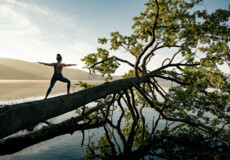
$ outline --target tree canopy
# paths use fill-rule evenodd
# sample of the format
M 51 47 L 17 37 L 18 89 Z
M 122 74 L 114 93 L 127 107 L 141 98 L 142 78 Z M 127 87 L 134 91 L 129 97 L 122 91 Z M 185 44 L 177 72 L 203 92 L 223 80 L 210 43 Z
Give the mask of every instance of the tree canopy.
M 123 78 L 140 77 L 146 77 L 147 80 L 137 85 L 135 84 L 130 88 L 121 92 L 121 96 L 125 95 L 127 101 L 127 105 L 134 120 L 137 121 L 139 113 L 136 107 L 150 107 L 160 114 L 160 119 L 172 122 L 178 122 L 178 129 L 172 131 L 171 135 L 177 135 L 187 133 L 196 135 L 200 134 L 208 139 L 216 138 L 227 143 L 229 134 L 230 116 L 230 83 L 229 75 L 225 74 L 219 67 L 224 65 L 230 68 L 230 57 L 229 50 L 230 32 L 229 23 L 230 9 L 218 9 L 212 13 L 207 12 L 202 5 L 202 0 L 192 0 L 188 1 L 182 0 L 150 0 L 146 4 L 146 9 L 137 16 L 133 18 L 134 22 L 131 35 L 123 35 L 119 32 L 110 32 L 110 38 L 99 38 L 98 43 L 106 46 L 104 48 L 98 48 L 96 53 L 92 53 L 86 56 L 82 59 L 92 73 L 99 73 L 104 76 L 108 76 L 107 80 L 111 79 L 113 74 L 123 63 L 129 65 L 130 69 L 123 76 Z M 162 65 L 153 70 L 152 62 L 157 54 L 165 54 L 165 49 L 167 49 L 167 55 L 171 54 L 171 56 L 162 61 Z M 168 83 L 173 82 L 174 85 L 166 89 L 159 83 L 159 79 L 168 81 Z M 122 54 L 126 54 L 133 57 L 133 59 L 123 59 L 118 56 Z M 112 54 L 114 50 L 117 54 Z M 110 48 L 106 49 L 109 44 Z

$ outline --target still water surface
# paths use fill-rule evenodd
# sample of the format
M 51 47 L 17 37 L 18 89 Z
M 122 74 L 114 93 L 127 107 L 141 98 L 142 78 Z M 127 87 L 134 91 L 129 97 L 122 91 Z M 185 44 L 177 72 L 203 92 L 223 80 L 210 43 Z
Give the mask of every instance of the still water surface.
M 4 156 L 0 156 L 0 160 L 61 160 L 65 159 L 72 160 L 77 160 L 83 158 L 85 154 L 86 149 L 86 145 L 81 146 L 82 140 L 82 134 L 79 130 L 72 134 L 73 135 L 68 134 L 56 137 L 52 139 L 34 145 L 16 153 L 9 155 Z M 31 101 L 41 99 L 43 99 L 47 89 L 49 86 L 49 81 L 0 81 L 0 105 L 3 105 L 19 103 L 27 101 Z M 98 128 L 85 131 L 85 137 L 84 144 L 89 144 L 88 143 L 88 137 L 93 135 L 93 141 L 96 143 L 104 134 L 103 128 Z M 66 94 L 66 84 L 59 82 L 57 82 L 52 91 L 50 97 L 58 95 Z M 62 121 L 78 115 L 73 111 L 52 119 L 49 121 L 53 123 L 58 123 Z M 153 110 L 148 109 L 144 109 L 143 114 L 146 118 L 146 123 L 151 124 L 152 119 L 155 114 Z M 115 109 L 113 121 L 119 120 L 120 111 Z M 80 90 L 79 86 L 73 87 L 78 81 L 72 81 L 71 91 L 76 91 Z M 91 81 L 88 83 L 97 84 L 104 83 L 101 81 Z M 93 107 L 92 106 L 96 105 L 92 103 L 87 106 Z M 15 134 L 18 135 L 23 134 L 20 132 Z

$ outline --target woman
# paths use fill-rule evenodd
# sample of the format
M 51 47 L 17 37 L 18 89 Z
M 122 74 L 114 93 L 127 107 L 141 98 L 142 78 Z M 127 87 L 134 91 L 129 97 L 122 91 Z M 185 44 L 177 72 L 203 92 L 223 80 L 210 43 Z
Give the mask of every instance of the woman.
M 68 78 L 63 77 L 62 73 L 63 67 L 72 66 L 76 66 L 76 64 L 67 64 L 61 63 L 62 61 L 62 56 L 59 54 L 57 54 L 56 60 L 57 58 L 57 63 L 48 63 L 38 62 L 38 63 L 49 66 L 54 66 L 54 73 L 52 78 L 51 81 L 49 89 L 48 88 L 45 98 L 46 100 L 48 96 L 57 80 L 61 81 L 62 82 L 68 83 L 67 88 L 67 93 L 68 95 L 72 93 L 69 92 L 70 88 L 70 80 L 66 79 Z

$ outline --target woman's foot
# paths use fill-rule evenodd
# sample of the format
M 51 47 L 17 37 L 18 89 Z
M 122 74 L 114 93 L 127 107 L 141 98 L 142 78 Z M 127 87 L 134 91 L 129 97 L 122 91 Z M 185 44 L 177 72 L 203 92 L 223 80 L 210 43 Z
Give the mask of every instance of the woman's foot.
M 70 93 L 67 93 L 67 95 L 71 95 L 73 93 L 68 92 Z

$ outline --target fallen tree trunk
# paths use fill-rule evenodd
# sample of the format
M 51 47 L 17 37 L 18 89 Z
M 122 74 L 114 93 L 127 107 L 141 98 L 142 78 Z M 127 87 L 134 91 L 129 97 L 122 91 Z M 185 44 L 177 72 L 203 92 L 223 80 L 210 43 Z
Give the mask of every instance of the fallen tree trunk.
M 74 132 L 78 131 L 82 131 L 90 129 L 92 129 L 100 127 L 104 125 L 104 122 L 100 122 L 92 124 L 82 124 L 76 125 L 75 122 L 75 118 L 72 123 L 70 118 L 69 123 L 61 124 L 55 124 L 54 126 L 42 128 L 41 130 L 33 132 L 27 135 L 19 136 L 7 139 L 3 139 L 0 145 L 0 155 L 3 155 L 15 153 L 33 145 L 39 143 L 53 138 L 59 136 L 66 134 L 71 134 Z
M 110 82 L 99 85 L 95 87 L 83 90 L 80 91 L 67 96 L 60 96 L 52 98 L 45 100 L 41 100 L 12 105 L 10 106 L 2 107 L 5 109 L 0 110 L 0 139 L 10 135 L 19 131 L 25 129 L 32 127 L 36 125 L 40 122 L 44 122 L 46 120 L 63 114 L 73 110 L 93 101 L 107 96 L 108 95 L 120 92 L 120 91 L 130 89 L 134 84 L 137 85 L 148 80 L 147 76 L 144 76 L 140 78 L 134 77 L 136 78 L 123 79 Z
M 129 89 L 133 86 L 137 86 L 141 83 L 146 82 L 155 74 L 165 69 L 170 67 L 183 66 L 195 66 L 199 64 L 183 64 L 179 63 L 173 64 L 169 63 L 169 64 L 163 66 L 155 70 L 148 73 L 141 77 L 137 77 L 118 80 L 102 84 L 95 87 L 80 91 L 67 96 L 60 96 L 48 99 L 49 100 L 41 100 L 29 102 L 8 106 L 4 109 L 0 109 L 0 139 L 10 135 L 18 131 L 32 127 L 36 125 L 40 122 L 42 122 L 46 120 L 63 114 L 73 110 L 98 99 L 106 97 L 108 95 L 120 92 L 120 91 Z
M 103 118 L 103 120 L 101 119 L 92 124 L 91 124 L 90 120 L 87 124 L 78 124 L 78 122 L 80 122 L 90 115 L 90 114 L 103 108 L 108 104 L 110 103 L 111 99 L 111 97 L 107 97 L 104 102 L 102 102 L 98 103 L 96 107 L 91 108 L 85 112 L 83 114 L 73 118 L 69 119 L 57 124 L 50 124 L 49 126 L 45 126 L 40 129 L 25 135 L 18 136 L 1 140 L 0 141 L 0 155 L 11 154 L 19 151 L 25 148 L 41 142 L 55 137 L 58 136 L 66 134 L 72 134 L 76 131 L 80 130 L 82 131 L 103 126 L 106 121 L 107 120 Z

